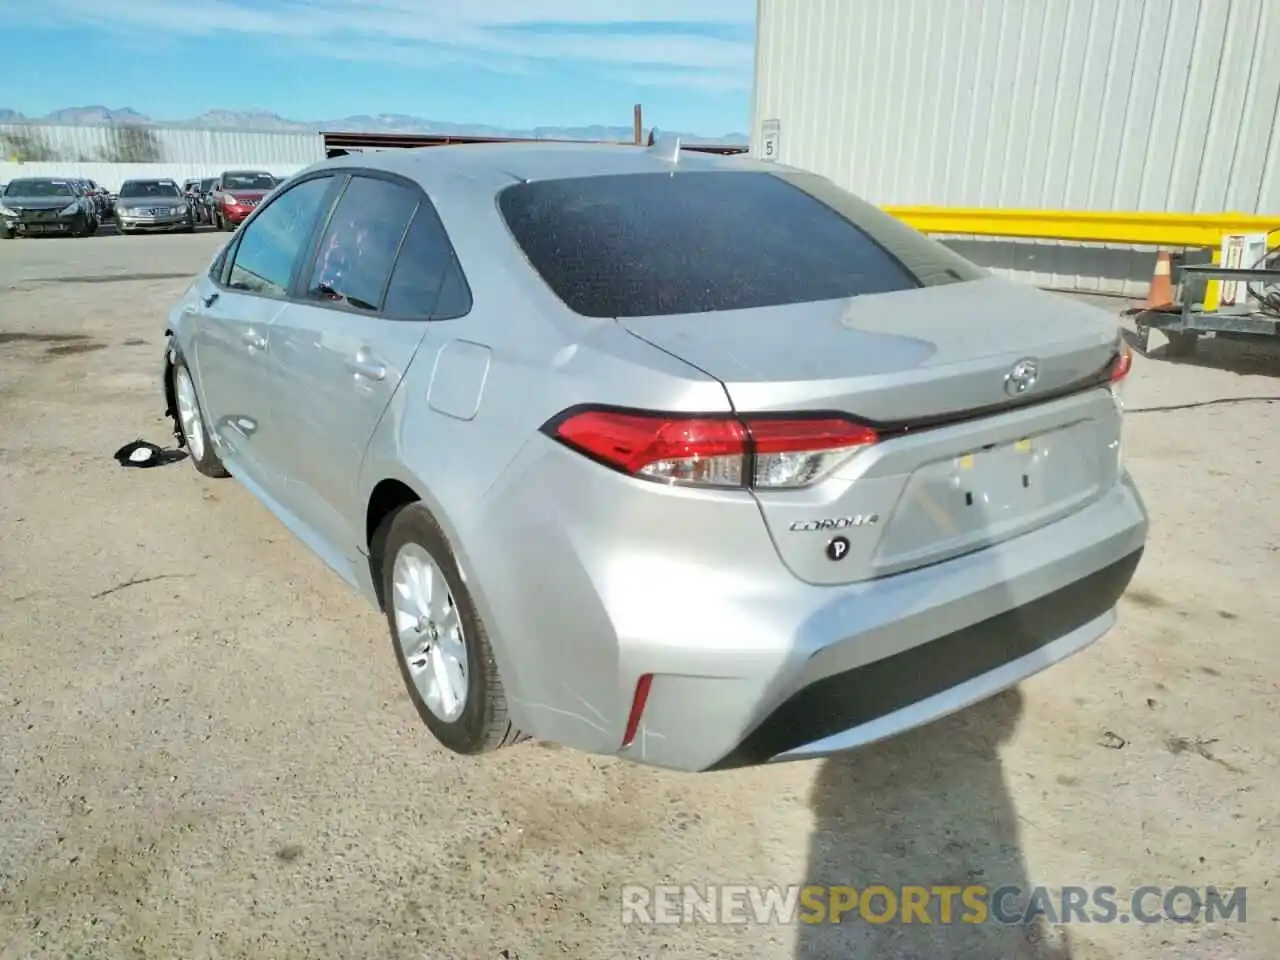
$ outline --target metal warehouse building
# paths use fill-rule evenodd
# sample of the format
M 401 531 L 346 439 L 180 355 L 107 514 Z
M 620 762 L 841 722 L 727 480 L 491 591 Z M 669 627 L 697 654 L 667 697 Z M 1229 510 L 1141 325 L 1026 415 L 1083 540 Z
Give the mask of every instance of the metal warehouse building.
M 1220 247 L 1222 235 L 1280 227 L 1280 0 L 759 0 L 752 152 L 822 174 L 935 234 L 984 266 L 1047 286 L 1141 295 L 1150 278 L 1156 248 Z
M 0 183 L 21 176 L 76 176 L 91 179 L 114 191 L 125 179 L 163 176 L 177 180 L 213 177 L 230 168 L 262 169 L 283 177 L 325 158 L 324 142 L 320 133 L 272 132 L 168 127 L 155 125 L 56 125 L 36 123 L 0 124 Z

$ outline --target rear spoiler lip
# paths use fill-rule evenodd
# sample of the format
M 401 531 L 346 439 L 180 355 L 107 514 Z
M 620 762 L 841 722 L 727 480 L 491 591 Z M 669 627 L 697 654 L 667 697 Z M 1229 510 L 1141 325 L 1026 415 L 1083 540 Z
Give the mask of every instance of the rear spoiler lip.
M 1118 350 L 1099 371 L 1055 388 L 1028 396 L 1024 395 L 995 403 L 959 411 L 903 420 L 878 421 L 858 417 L 858 422 L 875 429 L 881 437 L 886 438 L 963 424 L 1019 409 L 1036 406 L 1104 387 L 1109 385 L 1112 371 L 1122 355 Z

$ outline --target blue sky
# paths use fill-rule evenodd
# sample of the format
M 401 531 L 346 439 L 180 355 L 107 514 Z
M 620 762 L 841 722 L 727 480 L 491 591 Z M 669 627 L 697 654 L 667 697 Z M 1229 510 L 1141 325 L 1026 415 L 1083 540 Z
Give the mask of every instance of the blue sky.
M 271 0 L 0 0 L 5 42 L 0 105 L 35 116 L 65 106 L 131 107 L 156 119 L 182 119 L 212 108 L 263 109 L 297 120 L 330 119 L 355 114 L 404 113 L 436 120 L 519 128 L 599 123 L 629 126 L 634 102 L 644 104 L 646 125 L 707 135 L 747 131 L 753 62 L 755 0 Z

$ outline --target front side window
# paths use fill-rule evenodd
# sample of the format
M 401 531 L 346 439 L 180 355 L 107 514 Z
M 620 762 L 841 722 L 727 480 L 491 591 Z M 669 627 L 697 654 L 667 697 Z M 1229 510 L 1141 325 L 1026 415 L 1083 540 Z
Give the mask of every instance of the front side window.
M 230 288 L 269 295 L 282 296 L 287 293 L 295 266 L 308 244 L 317 223 L 327 208 L 326 201 L 333 177 L 324 176 L 304 181 L 277 197 L 242 228 L 244 232 L 237 248 L 228 279 Z
M 385 180 L 357 175 L 351 179 L 336 207 L 319 245 L 307 290 L 308 298 L 374 312 L 381 309 L 384 290 L 400 245 L 418 202 L 415 192 L 402 185 Z
M 776 174 L 745 171 L 695 171 L 670 174 L 630 174 L 544 181 L 515 185 L 502 191 L 498 205 L 516 241 L 537 273 L 568 307 L 581 315 L 603 318 L 718 312 L 830 300 L 917 288 L 931 281 L 907 266 L 898 250 L 891 251 L 877 234 L 881 224 L 848 203 L 841 208 L 806 181 L 791 182 Z M 920 244 L 935 243 L 920 235 Z

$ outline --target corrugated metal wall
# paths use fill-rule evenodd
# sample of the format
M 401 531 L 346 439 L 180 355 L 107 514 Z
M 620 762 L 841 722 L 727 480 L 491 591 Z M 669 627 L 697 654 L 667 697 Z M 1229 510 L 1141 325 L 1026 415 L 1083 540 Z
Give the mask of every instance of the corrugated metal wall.
M 130 177 L 163 175 L 179 179 L 215 176 L 230 166 L 262 168 L 282 177 L 325 158 L 323 143 L 319 133 L 270 132 L 156 127 L 117 127 L 86 125 L 0 124 L 0 182 L 19 176 L 63 175 L 88 177 L 112 189 Z
M 753 117 L 753 149 L 760 151 L 763 130 L 773 127 L 778 160 L 826 175 L 877 203 L 1015 208 L 1280 213 L 1280 0 L 894 0 L 759 0 L 756 90 Z M 965 255 L 1041 284 L 1137 294 L 1149 278 L 1152 252 L 1100 244 L 1082 246 L 954 238 Z

